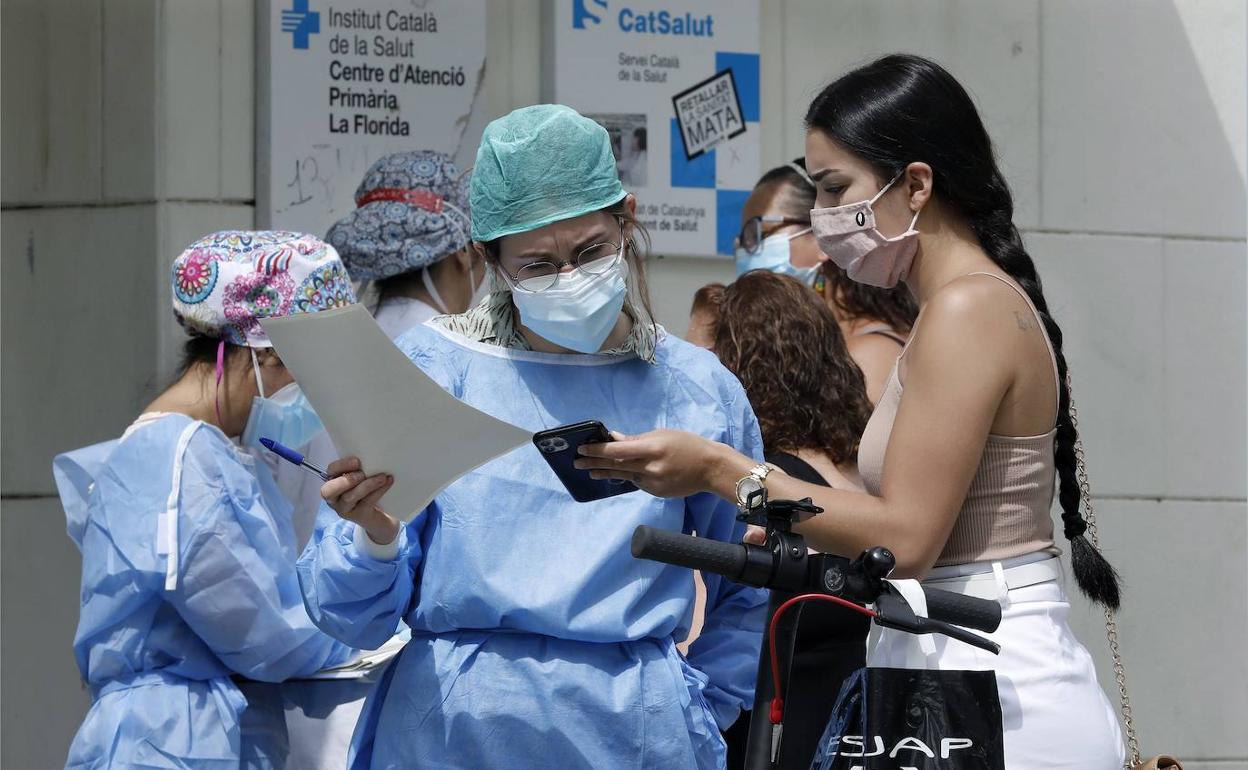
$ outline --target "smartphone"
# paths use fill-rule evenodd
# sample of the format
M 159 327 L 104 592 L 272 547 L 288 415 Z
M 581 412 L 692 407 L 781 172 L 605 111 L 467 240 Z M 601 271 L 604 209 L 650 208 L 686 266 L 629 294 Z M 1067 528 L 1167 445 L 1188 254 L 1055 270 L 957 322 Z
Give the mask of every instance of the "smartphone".
M 578 447 L 584 444 L 604 443 L 612 440 L 605 426 L 600 421 L 592 420 L 558 427 L 537 433 L 533 436 L 533 442 L 553 471 L 574 499 L 580 502 L 588 502 L 634 491 L 638 488 L 629 481 L 596 479 L 591 478 L 590 471 L 575 468 L 574 463 L 578 456 Z

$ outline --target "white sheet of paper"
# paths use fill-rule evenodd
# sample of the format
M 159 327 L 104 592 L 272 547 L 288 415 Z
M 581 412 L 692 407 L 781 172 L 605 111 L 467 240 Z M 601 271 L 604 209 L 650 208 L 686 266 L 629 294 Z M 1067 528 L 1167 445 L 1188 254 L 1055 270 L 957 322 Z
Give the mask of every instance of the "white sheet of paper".
M 394 476 L 394 484 L 378 506 L 406 523 L 427 506 L 440 491 L 465 473 L 511 450 L 530 442 L 533 434 L 477 410 L 453 397 L 409 360 L 384 333 L 364 307 L 358 304 L 339 309 L 262 320 L 276 351 L 302 388 L 342 455 L 359 457 L 367 474 L 387 472 Z

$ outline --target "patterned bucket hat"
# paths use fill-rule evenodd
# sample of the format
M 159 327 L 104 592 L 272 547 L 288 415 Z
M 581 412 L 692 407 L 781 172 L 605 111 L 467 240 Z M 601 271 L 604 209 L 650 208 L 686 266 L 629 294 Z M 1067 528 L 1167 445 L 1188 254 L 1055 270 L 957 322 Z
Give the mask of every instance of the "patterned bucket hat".
M 175 317 L 190 334 L 222 339 L 233 344 L 259 348 L 272 347 L 259 319 L 320 311 L 349 305 L 357 301 L 348 274 L 334 249 L 314 236 L 286 231 L 220 231 L 194 242 L 174 260 L 172 271 L 172 298 Z
M 337 249 L 354 280 L 378 280 L 431 265 L 464 248 L 469 244 L 470 223 L 468 197 L 469 179 L 446 154 L 423 150 L 386 155 L 373 165 L 355 193 L 356 209 L 334 225 L 327 234 L 326 240 Z

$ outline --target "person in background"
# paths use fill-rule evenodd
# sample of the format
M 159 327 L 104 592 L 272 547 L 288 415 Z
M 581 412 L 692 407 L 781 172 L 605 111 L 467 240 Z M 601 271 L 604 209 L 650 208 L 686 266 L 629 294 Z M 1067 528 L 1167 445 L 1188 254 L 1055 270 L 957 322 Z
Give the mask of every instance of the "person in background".
M 330 228 L 325 238 L 335 247 L 353 280 L 375 283 L 379 299 L 374 318 L 392 339 L 441 313 L 462 312 L 479 300 L 486 285 L 485 262 L 469 249 L 468 179 L 446 154 L 425 150 L 389 154 L 373 164 L 356 192 L 357 208 Z M 404 630 L 348 672 L 337 672 L 333 677 L 290 680 L 282 685 L 290 744 L 288 770 L 338 770 L 346 766 L 351 738 L 365 701 L 386 665 L 407 638 Z M 309 541 L 318 510 L 326 510 L 320 495 L 321 479 L 265 450 L 258 458 L 270 466 L 280 489 L 296 507 L 300 548 Z M 305 445 L 292 445 L 317 465 L 323 468 L 339 456 L 329 436 L 322 430 Z
M 714 351 L 716 329 L 720 316 L 720 311 L 726 287 L 720 283 L 713 283 L 702 287 L 695 293 L 691 307 L 689 324 L 685 339 L 692 344 Z
M 357 208 L 332 226 L 325 238 L 337 250 L 349 274 L 362 288 L 374 286 L 379 299 L 374 311 L 378 324 L 392 339 L 440 313 L 460 313 L 481 299 L 486 287 L 486 265 L 470 248 L 467 191 L 468 179 L 448 156 L 432 150 L 393 153 L 373 163 L 356 192 Z M 320 496 L 321 481 L 301 468 L 285 462 L 270 452 L 258 450 L 255 457 L 269 467 L 282 491 L 295 507 L 295 529 L 300 548 L 309 541 L 323 502 Z M 322 468 L 339 455 L 327 433 L 320 430 L 305 443 L 290 445 Z
M 353 741 L 352 768 L 612 768 L 627 765 L 657 770 L 711 770 L 724 766 L 721 732 L 752 699 L 766 594 L 726 580 L 709 580 L 707 622 L 687 658 L 676 651 L 691 622 L 694 586 L 687 570 L 632 558 L 628 543 L 641 523 L 730 542 L 745 534 L 733 505 L 708 495 L 660 499 L 636 491 L 578 504 L 532 445 L 487 463 L 451 484 L 406 525 L 375 509 L 393 480 L 383 473 L 367 477 L 354 457 L 333 463 L 322 493 L 343 519 L 322 531 L 298 564 L 306 606 L 321 629 L 363 648 L 387 639 L 404 620 L 413 635 L 369 698 Z M 762 459 L 758 427 L 740 385 L 711 354 L 672 337 L 651 320 L 644 284 L 644 232 L 636 221 L 636 202 L 620 183 L 606 130 L 566 106 L 540 105 L 514 111 L 485 127 L 471 186 L 472 237 L 498 279 L 488 299 L 464 314 L 441 317 L 411 330 L 397 342 L 415 364 L 461 401 L 533 432 L 591 419 L 629 431 L 676 425 Z M 431 442 L 455 441 L 455 436 L 429 436 Z
M 325 238 L 338 252 L 351 278 L 365 290 L 374 289 L 378 299 L 373 311 L 378 324 L 391 339 L 440 314 L 463 312 L 481 300 L 487 287 L 486 264 L 469 247 L 468 178 L 446 154 L 428 150 L 393 153 L 374 162 L 356 190 L 356 209 L 331 226 Z M 270 465 L 281 489 L 295 505 L 300 522 L 312 522 L 323 503 L 320 494 L 320 479 L 265 452 L 261 458 Z M 339 456 L 328 434 L 320 433 L 306 446 L 294 446 L 321 468 Z M 311 525 L 298 527 L 301 544 L 311 537 Z
M 331 227 L 325 238 L 338 252 L 352 280 L 364 287 L 374 286 L 379 299 L 374 311 L 378 325 L 393 339 L 438 314 L 463 312 L 482 298 L 487 284 L 485 263 L 469 249 L 468 179 L 446 154 L 425 150 L 390 154 L 373 163 L 356 192 L 357 208 Z M 264 450 L 256 457 L 270 467 L 282 491 L 296 508 L 296 534 L 301 547 L 309 540 L 321 507 L 320 479 Z M 305 444 L 290 445 L 322 468 L 338 456 L 329 435 L 321 430 Z
M 872 411 L 861 372 L 848 354 L 836 317 L 819 296 L 794 278 L 765 271 L 750 271 L 719 292 L 712 348 L 723 364 L 740 379 L 761 426 L 766 460 L 790 476 L 816 485 L 860 492 L 864 489 L 857 467 L 858 443 Z M 799 606 L 785 696 L 786 716 L 778 768 L 808 770 L 843 680 L 865 664 L 869 620 L 857 612 L 823 602 L 809 602 Z M 745 714 L 728 733 L 730 767 L 743 767 L 747 721 Z M 771 605 L 775 608 L 794 594 L 773 591 Z M 742 760 L 733 764 L 734 753 Z
M 824 257 L 811 230 L 810 211 L 815 205 L 816 188 L 806 173 L 804 158 L 767 171 L 759 180 L 742 210 L 742 228 L 737 238 L 737 275 L 757 268 L 790 275 L 808 284 L 825 299 L 835 314 L 851 356 L 863 372 L 871 402 L 877 404 L 894 361 L 904 344 L 917 313 L 913 297 L 902 287 L 887 288 L 864 285 L 850 280 L 843 271 Z
M 446 154 L 428 150 L 395 153 L 381 158 L 369 169 L 355 194 L 357 208 L 331 227 L 325 239 L 337 249 L 353 280 L 375 282 L 378 296 L 375 318 L 391 339 L 437 315 L 463 312 L 481 298 L 486 281 L 485 263 L 469 246 L 468 178 Z
M 283 768 L 288 747 L 280 695 L 272 684 L 344 662 L 355 651 L 316 629 L 302 605 L 295 569 L 297 551 L 290 509 L 266 468 L 241 449 L 265 437 L 294 442 L 319 427 L 319 421 L 270 344 L 259 319 L 339 308 L 355 301 L 350 281 L 334 250 L 314 237 L 294 233 L 225 231 L 196 241 L 175 260 L 172 271 L 173 314 L 190 334 L 177 381 L 157 397 L 119 439 L 58 456 L 53 468 L 72 538 L 82 553 L 81 614 L 73 646 L 79 669 L 92 694 L 92 704 L 70 747 L 66 768 L 181 767 Z
M 1050 313 L 1035 266 L 1013 221 L 1013 196 L 996 163 L 993 146 L 971 97 L 950 73 L 929 59 L 893 54 L 851 71 L 822 90 L 806 112 L 806 158 L 819 192 L 811 217 L 821 250 L 857 281 L 886 288 L 904 282 L 922 309 L 861 440 L 858 462 L 866 493 L 821 487 L 763 467 L 725 446 L 682 431 L 662 430 L 580 448 L 596 478 L 623 478 L 659 495 L 686 495 L 708 491 L 733 500 L 738 483 L 763 485 L 776 499 L 811 499 L 823 512 L 794 527 L 817 549 L 850 557 L 882 543 L 897 557 L 894 576 L 1001 602 L 1001 626 L 988 637 L 1002 645 L 999 656 L 984 656 L 967 644 L 939 641 L 932 655 L 921 649 L 921 638 L 885 629 L 870 659 L 873 666 L 902 667 L 915 658 L 941 670 L 993 670 L 998 683 L 1006 768 L 1121 769 L 1125 749 L 1116 716 L 1099 684 L 1091 656 L 1068 626 L 1069 609 L 1050 511 L 1056 482 L 1060 482 L 1061 521 L 1078 587 L 1092 600 L 1116 610 L 1120 600 L 1117 574 L 1087 537 L 1077 470 L 1077 439 L 1061 329 Z

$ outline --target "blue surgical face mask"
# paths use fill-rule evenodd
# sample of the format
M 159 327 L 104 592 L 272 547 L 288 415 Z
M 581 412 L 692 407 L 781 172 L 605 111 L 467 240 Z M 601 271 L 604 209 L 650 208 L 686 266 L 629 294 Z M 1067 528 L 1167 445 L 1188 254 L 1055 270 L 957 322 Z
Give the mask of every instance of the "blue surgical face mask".
M 782 234 L 772 235 L 764 239 L 758 252 L 750 255 L 742 246 L 736 249 L 736 267 L 738 277 L 748 271 L 760 269 L 794 277 L 806 285 L 813 286 L 820 269 L 818 265 L 807 268 L 797 268 L 790 262 L 791 240 L 810 232 L 810 227 L 793 234 Z
M 584 353 L 598 352 L 618 320 L 627 292 L 628 268 L 621 249 L 614 265 L 600 275 L 591 275 L 580 270 L 561 273 L 555 285 L 541 292 L 526 292 L 519 288 L 513 290 L 512 295 L 524 326 L 543 338 L 561 347 Z
M 269 397 L 265 397 L 257 360 L 252 350 L 253 367 L 261 395 L 254 398 L 248 420 L 241 437 L 242 446 L 263 449 L 258 439 L 269 438 L 295 450 L 303 447 L 323 429 L 323 425 L 297 383 L 290 383 Z

